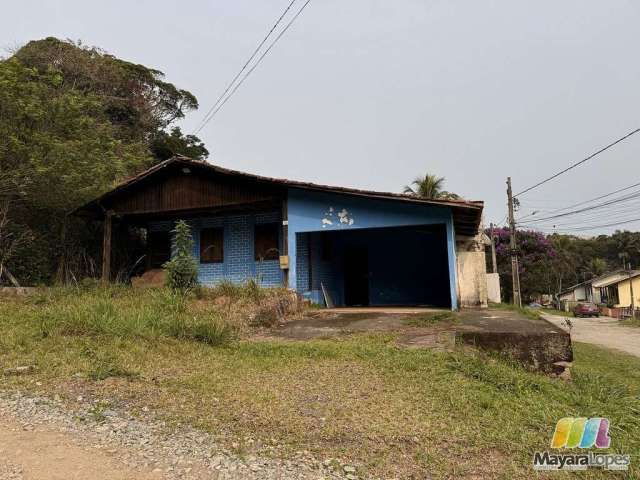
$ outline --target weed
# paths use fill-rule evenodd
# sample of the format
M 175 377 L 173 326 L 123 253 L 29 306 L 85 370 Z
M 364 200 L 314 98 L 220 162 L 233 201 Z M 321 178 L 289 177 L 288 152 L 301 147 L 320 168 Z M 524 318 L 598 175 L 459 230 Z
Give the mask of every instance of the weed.
M 87 376 L 93 380 L 104 380 L 113 377 L 131 378 L 139 376 L 138 372 L 123 367 L 116 357 L 115 353 L 109 352 L 103 352 L 97 351 L 85 345 L 81 352 L 86 357 L 89 362 L 90 366 Z
M 88 413 L 90 417 L 94 422 L 99 424 L 104 423 L 107 419 L 107 415 L 106 417 L 105 412 L 109 409 L 110 405 L 108 402 L 98 401 L 89 408 Z
M 458 315 L 455 312 L 448 311 L 432 314 L 434 313 L 422 314 L 418 316 L 409 317 L 403 321 L 408 325 L 419 327 L 429 327 L 437 324 L 446 322 L 455 323 L 459 321 Z

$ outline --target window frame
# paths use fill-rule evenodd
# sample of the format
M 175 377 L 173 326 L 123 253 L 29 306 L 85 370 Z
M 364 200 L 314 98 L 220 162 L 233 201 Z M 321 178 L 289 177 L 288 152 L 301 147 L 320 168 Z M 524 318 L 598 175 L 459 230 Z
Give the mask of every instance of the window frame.
M 224 263 L 224 227 L 208 227 L 200 230 L 199 245 L 199 259 L 201 264 L 211 264 Z M 203 248 L 203 237 L 208 232 L 216 232 L 216 234 L 219 234 L 220 246 L 220 255 L 212 259 L 204 259 L 203 254 L 206 250 L 215 245 L 215 237 L 213 242 L 205 248 Z

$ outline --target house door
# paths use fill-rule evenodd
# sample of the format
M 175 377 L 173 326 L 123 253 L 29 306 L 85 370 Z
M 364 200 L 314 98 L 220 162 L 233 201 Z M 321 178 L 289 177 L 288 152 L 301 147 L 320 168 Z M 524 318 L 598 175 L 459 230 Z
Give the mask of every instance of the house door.
M 368 251 L 365 247 L 349 247 L 345 250 L 344 265 L 344 281 L 345 305 L 350 306 L 369 306 L 369 266 Z

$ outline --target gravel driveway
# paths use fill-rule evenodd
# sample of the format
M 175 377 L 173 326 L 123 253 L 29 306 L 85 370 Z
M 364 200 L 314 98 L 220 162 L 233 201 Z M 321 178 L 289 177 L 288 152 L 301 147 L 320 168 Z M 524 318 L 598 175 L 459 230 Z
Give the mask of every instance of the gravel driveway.
M 206 433 L 191 429 L 169 429 L 163 422 L 134 418 L 125 412 L 110 410 L 98 412 L 95 404 L 83 403 L 72 409 L 58 400 L 0 391 L 0 480 L 249 480 L 265 479 L 318 480 L 358 479 L 356 468 L 333 459 L 317 460 L 309 452 L 301 451 L 291 460 L 261 457 L 248 454 L 240 455 L 221 447 Z
M 573 341 L 589 343 L 617 350 L 640 357 L 640 328 L 620 325 L 619 320 L 612 318 L 603 316 L 596 318 L 569 318 L 573 328 L 569 329 L 565 322 L 565 318 L 554 315 L 543 315 L 545 319 L 562 328 L 570 332 Z

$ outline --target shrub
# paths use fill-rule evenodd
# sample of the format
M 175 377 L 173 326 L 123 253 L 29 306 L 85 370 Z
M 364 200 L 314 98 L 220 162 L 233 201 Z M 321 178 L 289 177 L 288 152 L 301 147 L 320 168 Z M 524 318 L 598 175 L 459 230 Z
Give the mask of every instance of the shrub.
M 175 235 L 175 251 L 172 259 L 167 262 L 163 265 L 167 272 L 167 286 L 173 290 L 183 292 L 189 291 L 197 286 L 198 266 L 192 254 L 194 244 L 189 226 L 185 221 L 181 220 L 176 223 L 175 229 L 171 232 Z

